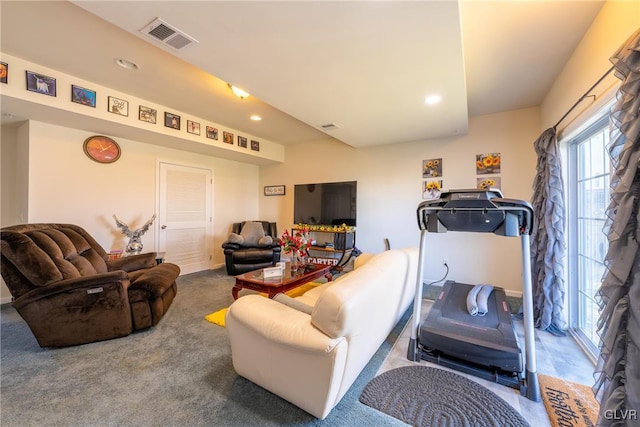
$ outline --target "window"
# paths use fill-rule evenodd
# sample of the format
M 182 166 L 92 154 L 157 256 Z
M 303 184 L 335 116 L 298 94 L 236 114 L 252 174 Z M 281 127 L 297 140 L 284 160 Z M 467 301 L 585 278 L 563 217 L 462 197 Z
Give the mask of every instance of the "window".
M 569 296 L 570 324 L 577 337 L 593 357 L 597 356 L 599 338 L 597 334 L 597 323 L 599 316 L 599 308 L 594 297 L 605 272 L 604 260 L 608 247 L 607 238 L 603 231 L 610 194 L 609 181 L 610 163 L 607 148 L 609 141 L 608 113 L 594 124 L 581 132 L 569 142 Z

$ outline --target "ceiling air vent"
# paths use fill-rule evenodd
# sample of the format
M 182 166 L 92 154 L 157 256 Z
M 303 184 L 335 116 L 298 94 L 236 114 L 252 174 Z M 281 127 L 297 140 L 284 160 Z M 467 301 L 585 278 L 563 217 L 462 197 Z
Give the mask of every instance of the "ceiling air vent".
M 155 20 L 139 31 L 149 36 L 156 40 L 161 42 L 177 50 L 180 50 L 189 46 L 194 43 L 198 43 L 198 41 L 185 33 L 170 25 L 157 17 Z
M 339 129 L 339 126 L 333 123 L 328 123 L 330 124 L 325 124 L 320 126 L 321 129 L 326 130 L 332 130 Z

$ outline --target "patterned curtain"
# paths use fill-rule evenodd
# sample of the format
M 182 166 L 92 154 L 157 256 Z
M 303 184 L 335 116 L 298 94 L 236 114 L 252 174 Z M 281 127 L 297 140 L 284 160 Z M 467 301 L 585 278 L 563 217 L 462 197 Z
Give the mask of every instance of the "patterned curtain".
M 596 370 L 597 378 L 593 390 L 600 403 L 598 425 L 635 426 L 640 424 L 640 255 L 639 247 L 640 235 L 639 221 L 640 215 L 640 31 L 638 29 L 611 58 L 615 68 L 615 74 L 622 82 L 617 94 L 617 101 L 611 112 L 611 136 L 608 148 L 612 163 L 611 185 L 611 197 L 607 212 L 608 217 L 604 228 L 609 244 L 605 265 L 607 269 L 597 294 L 600 310 L 598 329 L 600 337 L 600 354 Z
M 546 130 L 533 144 L 538 156 L 537 171 L 533 186 L 534 193 L 531 205 L 534 210 L 534 227 L 532 231 L 530 247 L 531 251 L 532 269 L 534 321 L 537 328 L 548 331 L 556 335 L 565 335 L 566 324 L 563 313 L 565 289 L 564 278 L 564 260 L 566 249 L 564 236 L 565 226 L 564 188 L 562 177 L 561 161 L 555 127 Z

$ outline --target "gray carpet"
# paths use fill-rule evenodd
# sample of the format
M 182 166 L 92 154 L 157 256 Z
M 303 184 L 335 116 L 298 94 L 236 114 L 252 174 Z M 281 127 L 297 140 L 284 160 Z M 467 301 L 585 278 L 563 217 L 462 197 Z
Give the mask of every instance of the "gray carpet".
M 385 372 L 372 380 L 365 388 L 360 398 L 361 402 L 414 426 L 429 427 L 433 426 L 462 427 L 518 427 L 529 426 L 526 420 L 510 405 L 494 393 L 474 382 L 462 376 L 442 369 L 423 366 L 411 366 L 393 369 Z
M 11 306 L 5 303 L 0 309 L 0 400 L 1 404 L 0 423 L 3 427 L 20 426 L 266 426 L 286 425 L 305 426 L 319 425 L 342 426 L 370 425 L 403 426 L 402 422 L 360 403 L 358 399 L 367 382 L 373 378 L 411 314 L 409 310 L 377 352 L 346 395 L 325 420 L 320 421 L 286 401 L 237 375 L 232 367 L 230 347 L 226 329 L 205 321 L 204 316 L 230 304 L 233 280 L 220 269 L 182 276 L 178 280 L 178 294 L 167 314 L 156 327 L 123 338 L 69 348 L 53 349 L 40 348 L 25 323 Z

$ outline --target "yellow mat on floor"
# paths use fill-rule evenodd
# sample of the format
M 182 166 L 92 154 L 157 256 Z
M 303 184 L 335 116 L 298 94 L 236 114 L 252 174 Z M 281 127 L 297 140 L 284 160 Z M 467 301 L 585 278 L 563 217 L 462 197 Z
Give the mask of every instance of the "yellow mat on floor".
M 226 307 L 207 315 L 205 319 L 210 322 L 220 326 L 225 327 L 225 318 L 228 307 Z M 293 298 L 302 295 L 308 291 L 322 284 L 317 282 L 310 282 L 286 292 L 286 296 L 287 295 Z M 260 295 L 265 297 L 268 295 L 260 292 Z
M 578 427 L 592 427 L 596 425 L 597 417 L 599 409 L 599 405 L 594 396 L 590 386 L 575 383 L 549 376 L 538 374 L 539 383 L 543 401 L 552 426 L 555 427 L 567 426 Z

